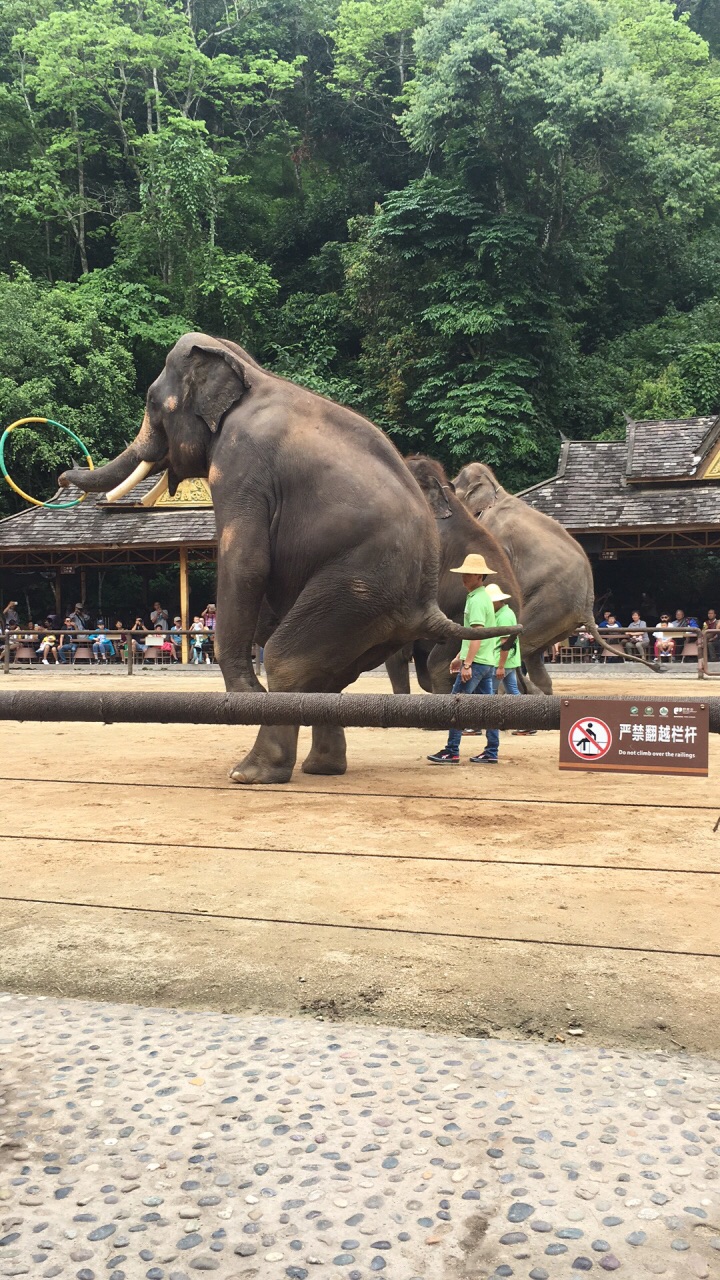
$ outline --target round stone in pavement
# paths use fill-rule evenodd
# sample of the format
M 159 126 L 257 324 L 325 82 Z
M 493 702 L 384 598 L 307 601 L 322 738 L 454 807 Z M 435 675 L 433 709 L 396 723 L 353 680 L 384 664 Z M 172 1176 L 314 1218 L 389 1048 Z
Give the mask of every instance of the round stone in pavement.
M 513 1223 L 519 1223 L 526 1220 L 536 1211 L 533 1205 L 521 1202 L 516 1202 L 510 1205 L 507 1214 L 507 1220 Z

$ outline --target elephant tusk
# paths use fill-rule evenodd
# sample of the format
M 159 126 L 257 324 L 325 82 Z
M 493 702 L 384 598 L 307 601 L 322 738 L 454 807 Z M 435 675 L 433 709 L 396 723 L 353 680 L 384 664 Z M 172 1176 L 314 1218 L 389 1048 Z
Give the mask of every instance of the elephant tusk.
M 142 507 L 152 507 L 157 501 L 161 497 L 167 492 L 169 484 L 167 471 L 165 471 L 157 482 L 153 487 L 141 500 Z
M 106 497 L 107 503 L 114 503 L 131 491 L 144 479 L 153 471 L 156 464 L 151 462 L 144 461 L 139 463 L 131 475 L 118 485 L 107 493 Z

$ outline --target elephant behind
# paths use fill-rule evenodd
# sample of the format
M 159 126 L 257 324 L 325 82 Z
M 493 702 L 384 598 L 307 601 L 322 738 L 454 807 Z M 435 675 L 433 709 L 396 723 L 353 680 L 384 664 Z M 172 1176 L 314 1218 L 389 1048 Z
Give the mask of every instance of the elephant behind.
M 585 626 L 599 644 L 609 649 L 596 625 L 594 617 L 594 589 L 591 565 L 583 548 L 558 522 L 507 492 L 499 483 L 490 467 L 481 463 L 471 463 L 461 469 L 454 482 L 457 494 L 470 512 L 499 542 L 510 559 L 521 586 L 525 604 L 523 619 L 525 625 L 521 643 L 522 655 L 531 681 L 542 692 L 552 694 L 552 682 L 541 656 L 549 646 L 569 636 L 581 625 Z
M 215 640 L 227 690 L 263 690 L 252 667 L 252 643 L 263 601 L 279 623 L 266 645 L 265 660 L 270 690 L 336 692 L 420 634 L 441 640 L 482 634 L 459 626 L 443 615 L 437 603 L 438 541 L 434 520 L 421 491 L 395 448 L 379 429 L 358 414 L 262 369 L 241 347 L 228 341 L 193 332 L 181 338 L 167 357 L 164 369 L 149 389 L 142 427 L 135 440 L 114 461 L 93 471 L 74 469 L 62 475 L 61 483 L 118 497 L 147 475 L 166 470 L 171 494 L 184 478 L 208 477 L 218 531 L 218 620 Z M 278 783 L 291 778 L 297 751 L 297 726 L 263 726 L 250 753 L 230 774 L 241 783 Z M 303 766 L 307 773 L 343 773 L 346 766 L 343 730 L 324 726 L 313 730 L 313 747 Z
M 509 603 L 522 623 L 524 615 L 521 591 L 516 574 L 508 556 L 492 533 L 470 516 L 466 507 L 458 498 L 440 462 L 419 454 L 407 459 L 406 464 L 422 491 L 435 518 L 440 542 L 440 559 L 438 583 L 438 601 L 444 613 L 459 622 L 464 614 L 466 595 L 460 576 L 450 570 L 463 562 L 467 554 L 480 553 L 493 570 L 486 580 L 498 583 L 510 597 Z M 453 678 L 449 672 L 449 663 L 457 655 L 458 645 L 454 638 L 438 643 L 427 637 L 422 637 L 386 661 L 386 665 L 395 693 L 410 693 L 409 658 L 414 658 L 417 677 L 422 688 L 429 692 L 446 693 L 452 688 Z

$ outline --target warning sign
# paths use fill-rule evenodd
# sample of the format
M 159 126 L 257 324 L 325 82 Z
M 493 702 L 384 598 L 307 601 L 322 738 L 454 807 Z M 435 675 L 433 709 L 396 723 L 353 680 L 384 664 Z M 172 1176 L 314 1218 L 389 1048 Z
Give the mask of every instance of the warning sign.
M 600 759 L 608 752 L 612 743 L 612 734 L 607 724 L 601 719 L 586 717 L 575 722 L 569 731 L 568 740 L 570 748 L 579 759 Z
M 584 700 L 562 699 L 559 768 L 708 776 L 709 711 L 707 703 L 693 700 L 646 699 L 642 702 L 628 699 L 610 698 Z

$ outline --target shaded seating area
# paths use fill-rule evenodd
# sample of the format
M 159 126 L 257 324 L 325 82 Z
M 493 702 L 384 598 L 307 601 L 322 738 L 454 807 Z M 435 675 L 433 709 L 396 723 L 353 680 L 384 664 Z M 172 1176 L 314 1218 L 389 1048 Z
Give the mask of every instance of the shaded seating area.
M 90 494 L 77 507 L 58 510 L 40 507 L 23 510 L 0 521 L 0 594 L 9 599 L 10 575 L 40 573 L 54 583 L 55 612 L 62 617 L 75 600 L 85 600 L 87 571 L 132 568 L 146 576 L 166 566 L 177 571 L 182 629 L 187 632 L 191 623 L 189 576 L 190 563 L 215 563 L 217 539 L 215 520 L 210 490 L 205 480 L 183 480 L 172 497 L 157 477 L 149 477 L 117 503 L 109 504 L 104 494 Z M 28 666 L 36 660 L 33 643 L 20 641 L 11 651 L 12 662 Z M 93 663 L 92 644 L 83 641 L 72 656 L 73 664 Z M 188 663 L 191 657 L 187 634 L 181 645 L 181 662 Z M 80 496 L 77 490 L 59 490 L 54 501 Z M 142 657 L 149 664 L 162 665 L 169 655 Z M 115 640 L 116 660 L 121 661 L 120 646 Z

